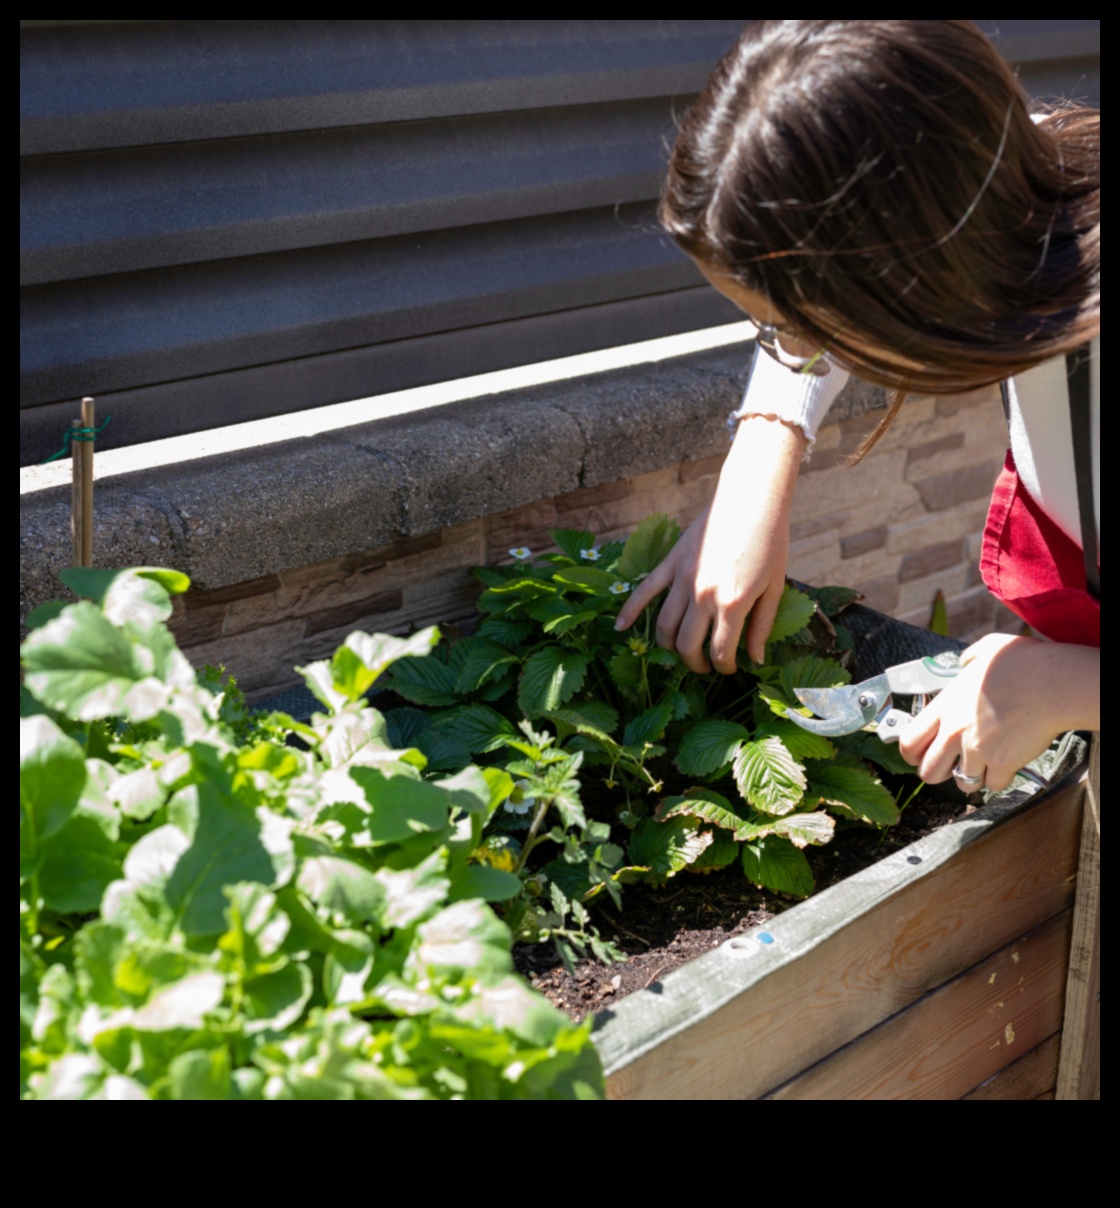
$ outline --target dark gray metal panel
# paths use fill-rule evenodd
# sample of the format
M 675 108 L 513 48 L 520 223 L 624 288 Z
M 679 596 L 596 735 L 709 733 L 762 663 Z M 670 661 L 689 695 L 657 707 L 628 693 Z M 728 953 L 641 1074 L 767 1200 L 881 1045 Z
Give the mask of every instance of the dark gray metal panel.
M 1049 19 L 983 20 L 977 22 L 1008 61 L 1018 64 L 1076 58 L 1100 54 L 1100 20 Z
M 1014 64 L 1027 94 L 1041 100 L 1072 100 L 1100 106 L 1100 21 L 1063 19 L 1019 20 L 986 20 L 977 22 L 1008 61 Z
M 513 320 L 502 324 L 443 333 L 172 382 L 98 396 L 98 417 L 113 416 L 97 446 L 106 449 L 287 413 L 397 390 L 731 322 L 742 317 L 733 305 L 705 286 Z M 74 401 L 37 407 L 21 414 L 21 466 L 41 461 L 59 449 L 63 433 L 77 413 Z
M 127 443 L 480 371 L 695 328 L 733 313 L 704 292 L 687 262 L 656 237 L 652 216 L 660 164 L 674 118 L 739 31 L 739 21 L 338 22 L 23 22 L 21 34 L 21 435 L 21 459 L 33 460 L 54 443 L 55 402 L 89 392 L 120 396 L 112 443 Z M 1034 93 L 1099 96 L 1099 21 L 984 22 Z
M 689 93 L 700 89 L 714 60 L 731 44 L 741 21 L 474 21 L 295 21 L 64 23 L 24 28 L 21 39 L 21 154 L 27 155 L 370 124 Z
M 657 196 L 664 144 L 673 130 L 665 98 L 600 106 L 581 106 L 465 118 L 32 158 L 23 165 L 21 184 L 21 286 L 323 245 L 632 202 Z
M 688 287 L 701 281 L 697 270 L 658 233 L 648 204 L 406 236 L 33 287 L 21 292 L 21 408 L 78 395 L 128 389 L 152 383 L 514 319 Z

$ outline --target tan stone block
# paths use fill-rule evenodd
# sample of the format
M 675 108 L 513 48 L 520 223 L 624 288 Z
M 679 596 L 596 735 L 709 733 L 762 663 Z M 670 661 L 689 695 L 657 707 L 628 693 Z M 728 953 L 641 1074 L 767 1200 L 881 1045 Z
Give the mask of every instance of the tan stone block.
M 625 497 L 632 490 L 631 479 L 624 478 L 590 487 L 584 487 L 553 497 L 553 504 L 558 514 L 562 514 L 570 510 L 579 510 L 600 502 L 610 502 Z M 675 469 L 671 468 L 668 472 L 671 477 L 676 477 Z
M 816 516 L 809 516 L 800 520 L 790 522 L 790 541 L 800 541 L 827 532 L 832 533 L 834 537 L 839 535 L 840 524 L 843 519 L 830 511 Z
M 871 455 L 901 449 L 907 449 L 912 445 L 938 436 L 935 399 L 926 397 L 917 399 L 909 399 L 903 406 L 885 432 L 878 440 Z
M 960 538 L 967 540 L 982 530 L 987 505 L 977 506 L 975 501 L 943 512 L 925 513 L 911 520 L 892 525 L 888 531 L 887 548 L 892 551 L 904 554 L 935 543 Z M 970 547 L 966 547 L 963 557 L 968 558 Z
M 992 385 L 961 394 L 940 397 L 936 398 L 937 415 L 942 416 L 952 416 L 964 410 L 982 407 L 989 404 L 999 405 L 999 386 Z
M 955 429 L 964 431 L 966 435 L 966 447 L 975 440 L 994 440 L 1006 446 L 1008 438 L 1007 421 L 997 392 L 990 400 L 986 400 L 980 405 L 959 411 L 951 417 L 943 417 L 940 422 L 951 422 Z
M 924 577 L 900 583 L 900 595 L 899 604 L 900 612 L 907 612 L 914 608 L 931 607 L 935 594 L 939 589 L 947 599 L 964 590 L 966 585 L 968 568 L 963 562 L 953 566 L 944 568 Z
M 489 527 L 487 519 L 482 518 L 461 524 L 450 526 L 439 531 L 440 543 L 445 547 L 474 545 L 482 548 Z
M 908 583 L 914 579 L 924 579 L 940 570 L 946 570 L 964 561 L 964 542 L 960 537 L 949 541 L 939 541 L 904 554 L 899 565 L 899 583 Z
M 272 684 L 292 682 L 292 669 L 300 659 L 306 622 L 301 618 L 259 628 L 235 635 L 227 635 L 210 642 L 200 644 L 183 651 L 197 669 L 206 664 L 224 665 L 235 677 L 242 690 L 247 694 L 258 692 Z
M 275 594 L 281 599 L 290 599 L 310 590 L 318 590 L 324 583 L 339 582 L 357 575 L 367 575 L 380 569 L 388 559 L 384 552 L 392 547 L 381 547 L 380 557 L 346 556 L 283 569 L 279 572 L 280 588 Z M 366 551 L 372 555 L 375 551 Z
M 718 477 L 726 456 L 718 456 L 699 460 L 681 462 L 679 466 L 679 479 L 683 484 L 697 479 Z
M 653 513 L 662 513 L 672 516 L 680 523 L 685 523 L 696 515 L 710 500 L 709 480 L 699 479 L 686 484 L 674 483 L 662 489 L 638 492 L 612 502 L 591 507 L 580 515 L 581 524 L 571 526 L 586 528 L 598 535 L 609 532 L 630 533 L 644 517 Z
M 547 531 L 554 528 L 574 526 L 558 524 L 555 503 L 549 498 L 511 511 L 495 514 L 488 518 L 486 564 L 491 565 L 510 561 L 508 549 L 524 545 L 533 550 L 543 551 L 552 545 Z
M 841 537 L 841 556 L 845 561 L 885 547 L 887 541 L 888 529 L 884 524 L 879 526 Z
M 909 523 L 920 518 L 926 514 L 917 496 L 906 488 L 906 484 L 896 484 L 902 488 L 893 500 L 877 500 L 848 509 L 841 517 L 841 535 L 846 536 L 885 524 L 888 530 L 888 549 L 890 541 L 889 533 L 895 527 Z
M 901 622 L 923 629 L 929 628 L 932 615 L 932 604 L 928 606 L 922 605 L 904 612 L 896 612 L 892 614 Z
M 228 607 L 225 628 L 226 635 L 235 635 L 287 619 L 303 616 L 371 597 L 379 592 L 378 580 L 384 568 L 374 567 L 349 575 L 341 575 L 337 563 L 332 562 L 326 566 L 313 568 L 298 568 L 305 573 L 291 576 L 293 584 L 273 593 L 232 602 Z
M 681 474 L 682 462 L 667 467 L 631 477 L 626 480 L 627 492 L 630 496 L 647 495 L 656 495 L 677 490 L 686 485 L 695 483 L 696 478 L 707 477 L 703 475 L 688 477 Z
M 410 557 L 437 548 L 443 541 L 443 533 L 450 530 L 444 529 L 427 533 L 417 536 L 398 539 L 386 548 L 386 560 L 390 561 Z M 469 521 L 467 525 L 451 526 L 455 529 L 469 526 Z
M 905 482 L 902 472 L 906 452 L 897 450 L 871 457 L 855 466 L 839 466 L 800 479 L 794 498 L 791 519 L 794 523 L 824 513 L 843 518 L 858 508 L 878 508 L 880 523 L 892 524 L 903 515 L 914 515 L 921 506 L 920 496 L 913 486 Z M 863 523 L 860 527 L 872 527 L 872 523 Z
M 393 546 L 389 544 L 373 549 L 358 551 L 338 559 L 339 570 L 341 575 L 346 575 L 383 566 L 390 556 Z M 290 585 L 290 571 L 281 571 L 281 579 Z M 298 571 L 303 568 L 292 568 Z
M 398 589 L 310 613 L 307 617 L 306 636 L 311 637 L 322 632 L 345 628 L 352 630 L 359 629 L 368 632 L 383 631 L 384 624 L 393 624 L 403 604 L 403 592 Z
M 863 595 L 862 604 L 888 615 L 895 615 L 899 598 L 899 586 L 896 578 L 892 576 L 881 577 L 856 583 L 855 588 Z
M 220 637 L 223 632 L 227 608 L 226 604 L 217 604 L 207 608 L 196 607 L 181 613 L 179 617 L 173 617 L 169 624 L 170 629 L 181 649 L 185 650 L 189 647 L 214 640 Z
M 787 575 L 814 586 L 818 586 L 845 581 L 838 568 L 841 564 L 839 542 L 830 534 L 823 534 L 795 543 L 791 543 L 787 565 Z
M 477 597 L 483 587 L 473 576 L 464 575 L 457 577 L 444 577 L 416 585 L 410 590 L 405 590 L 401 613 L 402 619 L 406 620 L 409 628 L 422 628 L 429 625 L 460 621 L 475 614 Z
M 927 460 L 936 454 L 947 452 L 953 453 L 962 449 L 965 443 L 965 432 L 958 431 L 915 445 L 908 446 L 907 455 L 907 470 L 916 463 Z
M 840 442 L 842 434 L 841 425 L 835 422 L 829 423 L 826 416 L 826 422 L 818 431 L 813 456 L 820 452 L 825 452 L 836 448 Z
M 827 447 L 822 447 L 819 439 L 809 461 L 803 468 L 802 474 L 817 472 L 847 463 L 860 447 L 882 418 L 882 412 L 870 412 L 856 418 L 842 421 L 833 427 L 834 438 Z
M 930 511 L 942 511 L 976 499 L 987 499 L 990 495 L 1001 466 L 998 461 L 988 461 L 959 467 L 955 469 L 915 479 L 913 485 L 918 492 L 926 509 Z
M 393 601 L 406 586 L 450 573 L 464 576 L 471 566 L 479 564 L 482 551 L 478 540 L 461 541 L 456 544 L 443 544 L 437 533 L 435 542 L 401 543 L 399 549 L 408 553 L 348 575 L 339 575 L 337 563 L 327 563 L 318 568 L 302 568 L 286 578 L 291 585 L 272 596 L 236 602 L 229 607 L 225 631 L 228 635 L 287 618 L 337 612 L 338 617 L 360 617 L 394 611 Z M 345 624 L 342 620 L 326 623 L 326 629 Z M 325 628 L 320 621 L 315 630 Z
M 845 560 L 837 564 L 834 573 L 837 582 L 846 584 L 860 582 L 887 576 L 897 579 L 901 560 L 900 555 L 885 548 L 881 548 L 857 557 Z
M 378 592 L 400 589 L 407 590 L 417 583 L 433 581 L 445 575 L 460 576 L 467 574 L 471 567 L 480 564 L 480 549 L 478 543 L 467 541 L 452 545 L 444 545 L 406 558 L 396 559 L 387 563 L 383 571 L 371 579 L 371 584 Z M 501 561 L 510 562 L 508 547 L 501 550 Z M 542 544 L 538 548 L 542 550 L 546 547 Z
M 946 600 L 946 612 L 949 634 L 955 637 L 972 640 L 990 631 L 995 613 L 995 600 L 984 586 L 968 588 Z
M 299 656 L 301 664 L 315 659 L 330 657 L 352 632 L 359 631 L 367 633 L 404 635 L 420 627 L 405 619 L 403 608 L 385 613 L 373 613 L 355 618 L 332 628 L 325 628 L 312 632 L 310 627 Z
M 1007 439 L 1006 427 L 996 426 L 991 429 L 961 430 L 951 434 L 961 438 L 961 444 L 957 449 L 948 448 L 932 452 L 928 456 L 909 463 L 905 473 L 907 481 L 915 482 L 933 475 L 950 472 L 965 466 L 1001 462 L 1005 454 Z M 937 441 L 926 442 L 932 445 Z
M 188 612 L 197 608 L 209 608 L 215 605 L 235 602 L 277 592 L 281 586 L 281 580 L 277 574 L 269 574 L 258 578 L 213 589 L 191 589 L 181 597 L 183 608 Z

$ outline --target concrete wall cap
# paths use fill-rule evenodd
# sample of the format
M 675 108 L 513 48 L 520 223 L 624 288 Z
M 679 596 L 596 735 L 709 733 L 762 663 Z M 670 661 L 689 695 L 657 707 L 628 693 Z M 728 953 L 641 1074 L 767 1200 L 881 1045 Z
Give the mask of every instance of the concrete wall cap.
M 200 589 L 221 587 L 459 524 L 538 500 L 722 453 L 727 448 L 724 416 L 740 401 L 749 360 L 737 345 L 479 398 L 259 448 L 99 479 L 96 493 L 95 560 L 98 565 L 161 564 L 183 569 Z M 21 497 L 21 615 L 61 592 L 56 573 L 69 564 L 69 486 L 50 488 Z M 885 404 L 883 391 L 852 382 L 828 416 L 831 424 Z

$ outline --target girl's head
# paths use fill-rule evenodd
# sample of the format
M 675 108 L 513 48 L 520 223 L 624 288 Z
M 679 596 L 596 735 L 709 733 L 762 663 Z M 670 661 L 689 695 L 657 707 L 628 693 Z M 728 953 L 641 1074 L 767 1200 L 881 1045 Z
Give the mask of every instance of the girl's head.
M 766 299 L 787 330 L 830 352 L 865 378 L 890 386 L 948 393 L 999 380 L 1079 344 L 1099 329 L 1099 114 L 1068 108 L 1034 123 L 1014 75 L 977 28 L 967 21 L 767 21 L 752 23 L 717 68 L 679 130 L 660 208 L 666 231 L 715 279 Z

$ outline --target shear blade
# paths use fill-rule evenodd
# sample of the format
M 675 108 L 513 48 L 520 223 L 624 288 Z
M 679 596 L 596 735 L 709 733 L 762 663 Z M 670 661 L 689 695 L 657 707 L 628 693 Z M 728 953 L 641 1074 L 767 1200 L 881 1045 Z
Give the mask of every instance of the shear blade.
M 833 688 L 808 688 L 793 690 L 799 701 L 819 716 L 809 719 L 790 711 L 788 718 L 807 731 L 827 737 L 834 737 L 854 732 L 864 724 L 863 715 L 854 696 L 841 689 Z

